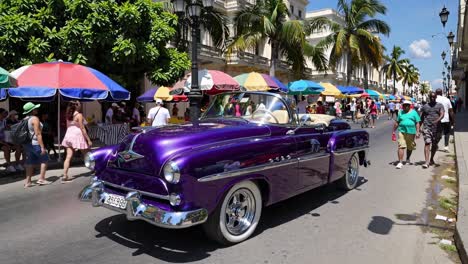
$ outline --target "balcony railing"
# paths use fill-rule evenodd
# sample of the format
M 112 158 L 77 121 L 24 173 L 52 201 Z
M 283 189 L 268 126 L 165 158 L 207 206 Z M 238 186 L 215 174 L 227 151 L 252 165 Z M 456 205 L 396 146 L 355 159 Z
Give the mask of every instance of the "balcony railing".
M 236 52 L 238 53 L 234 53 L 227 57 L 228 62 L 233 63 L 243 63 L 256 65 L 263 66 L 269 66 L 269 60 L 268 58 L 257 55 L 251 53 L 240 51 Z
M 223 55 L 222 57 L 223 53 L 222 50 L 211 46 L 199 44 L 198 47 L 198 51 L 200 56 L 202 56 L 216 58 L 224 60 Z

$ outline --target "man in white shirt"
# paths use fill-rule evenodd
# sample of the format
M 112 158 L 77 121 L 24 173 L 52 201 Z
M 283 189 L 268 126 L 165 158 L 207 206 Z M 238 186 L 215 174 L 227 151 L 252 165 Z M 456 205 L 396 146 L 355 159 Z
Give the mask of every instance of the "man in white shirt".
M 444 151 L 447 152 L 449 151 L 448 144 L 449 146 L 449 140 L 451 129 L 451 119 L 454 123 L 454 119 L 452 105 L 450 99 L 447 98 L 442 95 L 442 88 L 441 90 L 440 88 L 436 90 L 437 97 L 436 102 L 442 104 L 444 108 L 444 116 L 441 121 L 443 133 L 444 135 Z
M 163 102 L 161 99 L 157 99 L 156 102 L 156 107 L 150 109 L 148 113 L 147 119 L 149 124 L 152 124 L 152 126 L 164 126 L 168 124 L 170 117 L 170 115 L 169 110 L 164 107 L 163 106 Z
M 306 114 L 307 112 L 307 106 L 309 105 L 305 96 L 302 96 L 302 101 L 297 104 L 297 110 L 298 114 Z
M 357 99 L 353 98 L 350 104 L 350 110 L 352 118 L 352 122 L 355 123 L 356 123 L 355 117 L 356 115 L 356 100 Z
M 106 113 L 105 118 L 105 123 L 108 124 L 112 124 L 113 122 L 114 111 L 118 108 L 118 105 L 116 103 L 112 103 L 111 108 L 110 106 Z

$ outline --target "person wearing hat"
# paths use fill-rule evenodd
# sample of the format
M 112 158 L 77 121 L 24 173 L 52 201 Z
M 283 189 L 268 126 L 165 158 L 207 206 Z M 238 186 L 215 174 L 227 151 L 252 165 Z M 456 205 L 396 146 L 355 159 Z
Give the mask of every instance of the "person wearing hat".
M 410 159 L 412 151 L 416 149 L 416 144 L 414 140 L 420 137 L 420 117 L 416 110 L 411 109 L 411 101 L 405 100 L 402 104 L 403 109 L 399 112 L 396 120 L 394 125 L 393 134 L 398 128 L 398 163 L 395 168 L 400 169 L 403 167 L 403 161 L 404 151 L 406 148 L 406 164 L 411 164 Z
M 170 114 L 168 109 L 166 109 L 163 105 L 163 101 L 160 99 L 156 99 L 156 107 L 151 108 L 148 113 L 147 120 L 148 120 L 148 124 L 152 124 L 152 126 L 164 126 L 168 124 L 170 118 Z
M 110 124 L 114 123 L 114 114 L 116 110 L 118 110 L 119 107 L 117 103 L 112 103 L 111 107 L 107 110 L 105 117 L 105 122 L 106 124 Z
M 45 175 L 47 168 L 47 163 L 49 159 L 47 153 L 43 140 L 42 135 L 42 124 L 37 116 L 40 104 L 35 104 L 31 102 L 27 102 L 23 107 L 25 117 L 28 121 L 28 126 L 29 132 L 32 137 L 31 143 L 26 144 L 23 146 L 25 155 L 26 177 L 24 187 L 27 188 L 32 186 L 32 181 L 31 181 L 35 167 L 40 165 L 40 175 L 37 181 L 38 185 L 46 185 L 52 183 L 45 179 Z

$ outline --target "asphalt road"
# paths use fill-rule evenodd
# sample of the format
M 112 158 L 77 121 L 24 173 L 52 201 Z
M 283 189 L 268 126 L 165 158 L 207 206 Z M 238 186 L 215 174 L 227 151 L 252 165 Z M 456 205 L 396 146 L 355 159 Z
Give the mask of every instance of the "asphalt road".
M 103 208 L 94 208 L 88 203 L 77 201 L 77 194 L 90 179 L 85 168 L 72 168 L 70 175 L 81 175 L 73 183 L 62 184 L 58 181 L 49 186 L 35 187 L 26 190 L 22 188 L 22 179 L 18 178 L 16 182 L 0 185 L 0 264 L 19 263 L 101 263 L 250 263 L 451 263 L 445 252 L 440 249 L 433 234 L 425 233 L 421 226 L 424 221 L 420 216 L 426 205 L 427 191 L 430 187 L 431 170 L 424 170 L 419 166 L 406 166 L 401 170 L 397 170 L 389 163 L 395 160 L 396 146 L 391 140 L 391 121 L 379 120 L 377 129 L 369 129 L 371 136 L 370 156 L 373 164 L 370 168 L 360 168 L 361 181 L 359 188 L 347 193 L 338 191 L 332 186 L 322 187 L 263 210 L 261 223 L 253 237 L 243 243 L 229 247 L 222 247 L 208 240 L 199 227 L 182 230 L 167 230 L 158 228 L 144 222 L 127 222 L 123 216 Z M 414 155 L 413 161 L 422 160 L 422 141 L 418 140 L 419 148 Z M 55 180 L 62 174 L 60 170 L 48 171 L 49 180 Z

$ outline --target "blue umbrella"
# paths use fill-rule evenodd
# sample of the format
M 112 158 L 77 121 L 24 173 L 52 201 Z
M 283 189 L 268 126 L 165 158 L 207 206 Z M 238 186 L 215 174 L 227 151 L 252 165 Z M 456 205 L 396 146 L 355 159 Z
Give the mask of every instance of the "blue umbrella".
M 381 95 L 374 90 L 368 89 L 366 90 L 365 90 L 369 95 L 370 97 L 375 98 L 379 98 L 380 96 Z
M 319 84 L 312 81 L 306 80 L 297 80 L 299 81 L 290 82 L 288 85 L 289 90 L 288 94 L 305 94 L 303 95 L 310 94 L 319 94 L 325 90 L 323 86 Z
M 152 88 L 144 93 L 138 97 L 137 96 L 137 101 L 139 102 L 143 102 L 145 103 L 150 102 L 154 102 L 154 96 L 158 88 Z
M 338 88 L 342 93 L 347 95 L 358 94 L 362 94 L 364 91 L 364 89 L 352 86 L 338 86 Z
M 271 79 L 278 85 L 279 89 L 279 91 L 284 93 L 288 93 L 288 87 L 283 83 L 279 80 L 277 78 L 273 77 L 270 76 Z

